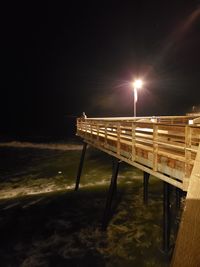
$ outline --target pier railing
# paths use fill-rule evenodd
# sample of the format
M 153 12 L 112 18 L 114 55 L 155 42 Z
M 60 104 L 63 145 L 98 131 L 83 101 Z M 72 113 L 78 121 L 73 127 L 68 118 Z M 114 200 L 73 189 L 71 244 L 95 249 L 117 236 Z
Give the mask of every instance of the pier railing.
M 191 173 L 200 141 L 200 122 L 198 116 L 172 116 L 168 117 L 160 117 L 120 118 L 77 118 L 77 135 L 83 138 L 85 142 L 117 158 L 134 166 L 159 178 L 187 192 L 187 190 Z

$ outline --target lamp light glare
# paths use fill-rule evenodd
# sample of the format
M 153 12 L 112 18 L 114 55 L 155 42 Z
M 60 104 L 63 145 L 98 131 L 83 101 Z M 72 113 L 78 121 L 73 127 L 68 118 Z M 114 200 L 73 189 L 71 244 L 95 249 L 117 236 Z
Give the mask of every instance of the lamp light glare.
M 137 89 L 141 89 L 143 85 L 143 81 L 139 79 L 135 80 L 133 83 L 133 87 Z

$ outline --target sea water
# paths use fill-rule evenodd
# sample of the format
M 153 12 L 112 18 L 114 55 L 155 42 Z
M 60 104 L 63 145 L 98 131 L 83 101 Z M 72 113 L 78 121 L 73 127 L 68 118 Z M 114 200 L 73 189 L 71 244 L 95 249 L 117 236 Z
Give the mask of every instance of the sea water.
M 0 147 L 1 160 L 0 165 L 0 234 L 1 238 L 0 251 L 0 266 L 85 266 L 127 267 L 132 266 L 147 266 L 164 267 L 169 266 L 170 259 L 162 251 L 162 181 L 150 176 L 149 193 L 149 203 L 147 207 L 143 203 L 143 172 L 121 162 L 118 178 L 117 192 L 113 200 L 112 215 L 106 232 L 101 232 L 101 223 L 108 189 L 112 172 L 112 158 L 104 153 L 91 148 L 87 149 L 79 191 L 74 193 L 74 185 L 81 152 L 79 145 L 70 149 L 66 146 L 64 150 L 52 146 L 40 147 L 17 145 L 13 146 Z M 176 214 L 173 215 L 171 243 L 173 246 L 178 220 Z

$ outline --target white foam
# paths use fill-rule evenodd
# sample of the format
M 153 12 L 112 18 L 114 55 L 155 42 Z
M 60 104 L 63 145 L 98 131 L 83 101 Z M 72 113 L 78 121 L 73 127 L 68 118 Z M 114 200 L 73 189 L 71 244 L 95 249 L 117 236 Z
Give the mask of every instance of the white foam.
M 81 150 L 82 148 L 82 146 L 81 145 L 73 144 L 59 144 L 53 143 L 45 144 L 26 142 L 13 141 L 11 142 L 6 142 L 0 143 L 0 147 L 8 147 L 25 148 L 30 148 L 43 149 L 60 150 L 68 151 L 69 150 Z

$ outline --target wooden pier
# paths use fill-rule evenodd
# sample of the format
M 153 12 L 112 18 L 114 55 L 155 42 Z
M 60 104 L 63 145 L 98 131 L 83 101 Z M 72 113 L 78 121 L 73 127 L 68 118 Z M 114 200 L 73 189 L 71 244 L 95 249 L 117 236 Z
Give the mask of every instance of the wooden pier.
M 86 148 L 86 143 L 111 155 L 119 161 L 123 161 L 143 171 L 144 171 L 144 181 L 148 181 L 148 175 L 152 175 L 164 181 L 164 195 L 165 203 L 164 226 L 165 244 L 169 245 L 168 222 L 169 209 L 168 192 L 168 185 L 172 185 L 180 190 L 187 191 L 186 204 L 189 208 L 183 215 L 184 221 L 181 221 L 175 252 L 173 256 L 173 267 L 178 266 L 200 266 L 200 261 L 198 248 L 199 250 L 200 239 L 199 241 L 200 234 L 194 235 L 194 231 L 200 232 L 200 215 L 195 215 L 194 207 L 191 203 L 191 197 L 195 196 L 195 209 L 199 212 L 200 203 L 200 143 L 200 116 L 175 116 L 116 118 L 77 118 L 77 135 L 81 137 L 85 143 L 76 184 L 76 191 L 78 188 L 83 161 Z M 110 194 L 112 194 L 117 175 L 116 166 L 113 172 L 110 189 Z M 106 212 L 109 212 L 109 204 L 112 200 L 108 195 Z M 188 232 L 188 221 L 191 222 L 191 230 Z M 190 243 L 190 248 L 186 249 L 186 242 Z M 191 244 L 190 237 L 193 233 L 193 241 Z M 184 263 L 181 257 L 182 253 L 185 257 Z M 181 244 L 184 239 L 185 244 Z M 186 260 L 190 259 L 190 263 Z
M 200 140 L 200 124 L 194 122 L 198 120 L 196 117 L 186 116 L 181 117 L 160 117 L 156 118 L 152 117 L 135 118 L 99 118 L 77 119 L 77 135 L 83 138 L 85 142 L 113 156 L 142 170 L 187 192 L 190 177 L 196 156 Z

